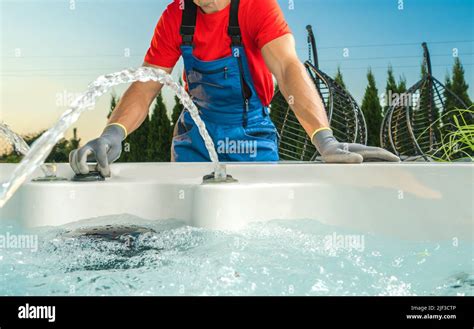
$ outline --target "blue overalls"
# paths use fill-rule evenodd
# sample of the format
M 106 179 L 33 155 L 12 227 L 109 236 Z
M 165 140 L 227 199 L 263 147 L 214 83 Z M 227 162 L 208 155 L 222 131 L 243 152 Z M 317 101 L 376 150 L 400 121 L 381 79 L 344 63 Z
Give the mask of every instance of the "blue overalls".
M 209 133 L 214 142 L 220 161 L 229 162 L 235 161 L 248 162 L 274 162 L 279 160 L 277 134 L 276 129 L 269 116 L 269 109 L 263 105 L 257 94 L 249 68 L 241 36 L 238 19 L 239 0 L 232 0 L 228 33 L 232 41 L 232 56 L 210 61 L 201 61 L 193 55 L 193 40 L 196 23 L 197 6 L 190 0 L 186 0 L 181 31 L 183 42 L 181 47 L 189 93 L 197 107 Z M 176 126 L 172 146 L 172 156 L 175 162 L 209 162 L 210 158 L 198 130 L 189 113 L 185 110 L 181 115 Z

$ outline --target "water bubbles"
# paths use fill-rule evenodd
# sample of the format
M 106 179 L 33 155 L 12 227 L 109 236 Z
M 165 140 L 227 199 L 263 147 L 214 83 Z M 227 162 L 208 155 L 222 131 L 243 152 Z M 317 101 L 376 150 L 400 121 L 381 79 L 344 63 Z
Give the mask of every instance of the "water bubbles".
M 383 291 L 378 295 L 382 296 L 411 296 L 416 295 L 411 290 L 411 284 L 398 280 L 398 278 L 394 276 L 390 276 L 389 278 L 382 278 L 381 283 L 384 287 Z
M 394 267 L 400 268 L 401 267 L 404 260 L 402 257 L 398 257 L 392 261 L 391 265 Z
M 368 243 L 381 253 L 381 257 L 374 257 L 371 250 L 363 252 L 344 252 L 334 256 L 327 253 L 321 240 L 321 234 L 335 230 L 315 221 L 275 221 L 268 223 L 255 223 L 240 232 L 220 232 L 189 227 L 175 221 L 149 221 L 126 215 L 89 220 L 54 229 L 50 228 L 37 232 L 42 243 L 37 253 L 5 250 L 0 259 L 0 295 L 62 295 L 66 294 L 83 295 L 289 295 L 381 295 L 385 296 L 422 295 L 473 295 L 474 277 L 470 267 L 472 256 L 472 245 L 466 244 L 456 249 L 460 258 L 451 257 L 448 248 L 441 248 L 447 254 L 433 254 L 429 268 L 417 266 L 419 250 L 432 250 L 427 243 L 410 243 L 367 236 Z M 66 232 L 97 232 L 92 229 L 108 225 L 118 232 L 106 239 L 89 236 L 78 237 Z M 127 244 L 127 235 L 121 237 L 121 227 L 134 225 L 141 229 L 132 244 Z
M 325 283 L 325 282 L 318 278 L 311 288 L 311 291 L 314 292 L 318 293 L 325 292 L 329 292 L 329 290 Z

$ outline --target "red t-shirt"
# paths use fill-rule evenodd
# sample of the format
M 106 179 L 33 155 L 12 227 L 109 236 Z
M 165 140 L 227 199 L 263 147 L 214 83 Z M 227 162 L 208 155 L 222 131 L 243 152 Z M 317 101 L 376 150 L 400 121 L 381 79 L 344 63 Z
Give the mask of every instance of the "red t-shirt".
M 239 12 L 239 22 L 244 46 L 255 87 L 260 99 L 265 106 L 269 105 L 273 96 L 274 88 L 272 76 L 265 63 L 261 53 L 261 48 L 271 41 L 291 32 L 278 5 L 277 0 L 241 0 Z M 180 30 L 182 19 L 182 11 L 180 7 L 181 0 L 174 0 L 166 9 L 162 15 L 156 27 L 151 44 L 144 61 L 150 64 L 169 68 L 174 67 L 181 55 L 182 38 L 180 34 Z M 194 55 L 202 61 L 211 61 L 226 57 L 231 55 L 231 41 L 227 31 L 229 23 L 230 5 L 216 13 L 206 14 L 200 10 L 198 10 L 194 42 Z

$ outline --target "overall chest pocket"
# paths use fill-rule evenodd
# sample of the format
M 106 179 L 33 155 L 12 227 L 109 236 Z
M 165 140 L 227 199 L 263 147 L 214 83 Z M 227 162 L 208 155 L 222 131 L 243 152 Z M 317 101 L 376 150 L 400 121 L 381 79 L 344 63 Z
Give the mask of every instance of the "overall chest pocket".
M 208 70 L 197 68 L 193 68 L 190 72 L 188 76 L 189 84 L 194 85 L 201 84 L 221 89 L 225 89 L 226 85 L 225 81 L 229 79 L 229 70 L 227 66 L 221 67 L 216 69 Z
M 196 67 L 192 67 L 188 72 L 187 76 L 190 94 L 192 95 L 193 99 L 198 106 L 205 109 L 212 109 L 218 111 L 231 107 L 234 111 L 242 107 L 242 95 L 240 85 L 240 77 L 239 70 L 237 65 L 209 65 L 209 67 L 202 66 Z

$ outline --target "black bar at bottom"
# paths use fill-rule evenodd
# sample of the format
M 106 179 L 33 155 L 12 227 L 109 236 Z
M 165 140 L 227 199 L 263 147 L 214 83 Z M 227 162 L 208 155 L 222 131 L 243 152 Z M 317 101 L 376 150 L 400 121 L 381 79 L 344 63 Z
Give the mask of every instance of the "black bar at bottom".
M 405 328 L 473 328 L 473 297 L 222 297 L 54 297 L 0 297 L 0 328 L 94 328 L 100 325 L 123 327 L 127 323 L 136 328 L 149 327 L 154 328 L 180 326 L 186 323 L 192 325 L 216 323 L 223 327 L 241 324 L 247 327 L 261 323 L 266 326 L 273 322 L 281 325 L 287 322 L 293 328 L 312 326 L 327 328 L 343 325 L 358 327 L 374 326 L 379 328 L 387 326 Z

